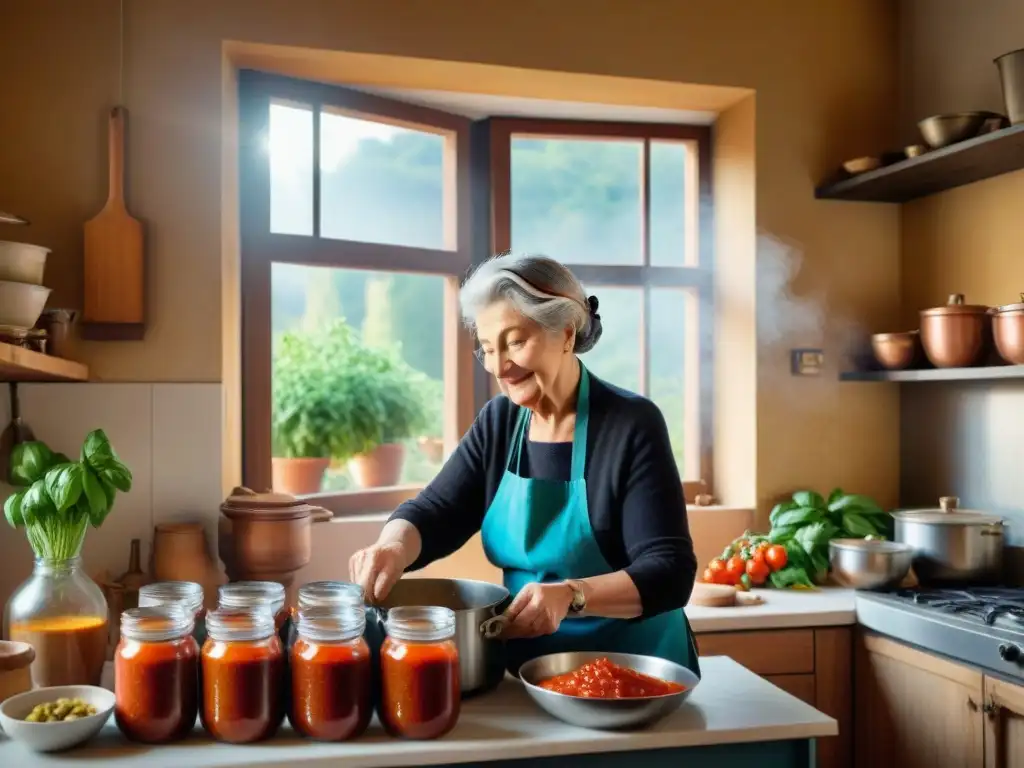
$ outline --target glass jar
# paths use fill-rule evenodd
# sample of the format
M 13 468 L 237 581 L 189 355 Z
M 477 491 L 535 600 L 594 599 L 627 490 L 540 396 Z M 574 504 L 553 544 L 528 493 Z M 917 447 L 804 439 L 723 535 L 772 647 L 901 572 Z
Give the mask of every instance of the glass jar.
M 285 690 L 283 686 L 284 659 L 280 640 L 275 631 L 273 616 L 265 609 L 219 609 L 207 615 L 207 640 L 202 649 L 202 699 L 200 713 L 203 726 L 214 739 L 232 743 L 247 743 L 269 738 L 277 731 L 283 719 Z
M 292 682 L 290 719 L 295 730 L 305 736 L 324 741 L 339 741 L 356 737 L 365 731 L 372 716 L 371 675 L 371 653 L 363 635 L 365 624 L 365 613 L 361 603 L 323 607 L 306 608 L 299 613 L 296 641 L 291 650 L 290 665 Z
M 349 605 L 357 605 L 363 611 L 364 601 L 364 594 L 362 588 L 355 584 L 339 581 L 318 581 L 306 583 L 298 589 L 296 605 L 291 611 L 291 620 L 286 645 L 289 650 L 296 640 L 297 634 L 295 625 L 300 611 L 321 607 L 329 607 Z
M 414 739 L 433 739 L 448 733 L 456 724 L 460 713 L 461 699 L 459 654 L 454 640 L 456 616 L 452 610 L 441 607 L 398 607 L 389 609 L 385 625 L 387 635 L 380 652 L 381 664 L 381 692 L 380 717 L 383 725 L 390 735 Z
M 250 609 L 262 607 L 269 608 L 274 618 L 276 630 L 282 634 L 282 641 L 288 636 L 284 633 L 289 616 L 286 606 L 286 590 L 280 583 L 268 581 L 241 581 L 222 585 L 219 589 L 219 607 L 234 609 Z
M 206 640 L 204 596 L 203 587 L 199 583 L 184 581 L 163 581 L 143 585 L 139 591 L 138 603 L 139 607 L 147 607 L 174 604 L 179 604 L 193 616 L 194 624 L 193 635 L 200 646 Z
M 35 650 L 35 659 L 31 665 L 33 687 L 68 685 L 99 685 L 109 643 L 108 607 L 101 589 L 83 570 L 80 556 L 66 559 L 37 558 L 31 576 L 15 590 L 7 604 L 5 615 L 5 635 L 11 640 L 29 643 Z
M 121 639 L 114 656 L 115 692 L 115 721 L 122 733 L 131 740 L 147 743 L 163 743 L 180 739 L 190 733 L 195 723 L 198 709 L 197 683 L 199 648 L 192 634 L 194 623 L 193 614 L 179 603 L 126 610 L 121 617 Z

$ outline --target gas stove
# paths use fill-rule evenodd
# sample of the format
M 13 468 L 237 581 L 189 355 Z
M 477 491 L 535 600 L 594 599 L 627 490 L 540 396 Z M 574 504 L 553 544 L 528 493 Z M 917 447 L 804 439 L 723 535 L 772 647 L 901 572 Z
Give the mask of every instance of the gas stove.
M 858 622 L 865 627 L 932 652 L 1018 680 L 1024 680 L 1024 588 L 986 587 L 940 589 L 923 588 L 885 592 L 858 592 L 856 600 Z

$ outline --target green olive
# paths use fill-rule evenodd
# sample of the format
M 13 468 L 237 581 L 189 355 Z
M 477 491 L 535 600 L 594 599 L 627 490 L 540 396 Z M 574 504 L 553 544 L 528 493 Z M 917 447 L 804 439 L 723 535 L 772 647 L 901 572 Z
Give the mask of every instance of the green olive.
M 63 721 L 68 722 L 79 719 L 84 716 L 73 712 L 65 717 Z
M 40 722 L 43 716 L 34 711 L 33 711 L 24 719 L 28 722 Z

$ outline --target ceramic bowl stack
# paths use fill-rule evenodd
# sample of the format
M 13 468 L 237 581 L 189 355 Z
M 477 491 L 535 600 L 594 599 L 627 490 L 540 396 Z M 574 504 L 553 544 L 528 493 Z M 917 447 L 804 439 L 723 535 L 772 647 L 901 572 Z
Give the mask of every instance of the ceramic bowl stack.
M 34 327 L 44 309 L 50 290 L 42 285 L 45 264 L 49 249 L 31 244 L 0 241 L 0 329 L 7 335 L 24 334 Z

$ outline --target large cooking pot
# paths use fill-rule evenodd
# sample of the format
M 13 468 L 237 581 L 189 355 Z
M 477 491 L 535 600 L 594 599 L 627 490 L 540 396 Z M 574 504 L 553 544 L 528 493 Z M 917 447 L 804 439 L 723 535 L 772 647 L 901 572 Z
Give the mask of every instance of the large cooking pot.
M 966 304 L 962 294 L 949 295 L 947 305 L 920 311 L 920 335 L 922 346 L 929 361 L 938 368 L 965 367 L 976 365 L 983 359 L 991 338 L 991 319 L 988 306 Z
M 894 512 L 895 540 L 909 545 L 914 549 L 913 569 L 921 584 L 999 584 L 1003 578 L 1005 521 L 1001 517 L 980 512 L 958 509 L 959 501 L 956 497 L 942 497 L 938 509 L 907 510 Z
M 376 656 L 385 634 L 383 623 L 388 609 L 401 606 L 440 606 L 453 610 L 456 618 L 455 642 L 459 652 L 461 689 L 464 696 L 489 690 L 498 684 L 504 676 L 506 668 L 505 646 L 499 638 L 504 623 L 500 615 L 509 601 L 509 591 L 502 586 L 482 581 L 435 578 L 404 578 L 399 580 L 383 602 L 367 610 L 366 638 Z

